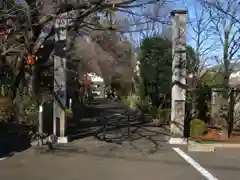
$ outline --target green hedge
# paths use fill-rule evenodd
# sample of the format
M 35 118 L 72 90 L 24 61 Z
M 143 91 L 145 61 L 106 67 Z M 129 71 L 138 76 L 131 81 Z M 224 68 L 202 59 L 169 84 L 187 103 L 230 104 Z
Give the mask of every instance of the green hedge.
M 192 121 L 191 119 L 190 126 L 190 137 L 193 137 L 196 136 L 194 137 L 199 136 L 205 135 L 204 134 L 207 130 L 207 128 L 203 120 L 197 119 L 193 119 Z

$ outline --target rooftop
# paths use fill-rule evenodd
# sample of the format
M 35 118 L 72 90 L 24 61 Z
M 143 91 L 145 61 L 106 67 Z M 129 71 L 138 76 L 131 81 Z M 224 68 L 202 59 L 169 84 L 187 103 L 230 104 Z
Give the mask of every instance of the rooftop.
M 230 70 L 231 68 L 233 72 L 238 71 L 240 71 L 240 59 L 235 59 L 233 63 L 231 63 L 229 67 L 230 67 Z M 224 69 L 224 64 L 220 64 L 213 66 L 209 68 L 209 70 L 216 71 L 223 71 Z

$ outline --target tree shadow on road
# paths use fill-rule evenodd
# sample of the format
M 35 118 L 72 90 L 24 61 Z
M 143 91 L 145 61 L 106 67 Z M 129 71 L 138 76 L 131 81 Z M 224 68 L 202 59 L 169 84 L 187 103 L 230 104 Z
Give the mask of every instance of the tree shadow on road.
M 123 107 L 120 105 L 107 100 L 99 100 L 95 101 L 88 105 L 82 105 L 77 99 L 75 100 L 73 99 L 72 109 L 73 113 L 73 117 L 67 121 L 67 133 L 70 138 L 71 141 L 74 140 L 82 138 L 88 136 L 93 136 L 103 127 L 105 120 L 105 114 L 112 110 L 112 114 L 116 113 L 118 111 L 124 111 Z
M 103 141 L 108 143 L 112 143 L 121 145 L 127 142 L 134 148 L 141 152 L 146 152 L 152 154 L 156 152 L 164 143 L 166 141 L 166 137 L 169 136 L 169 133 L 165 126 L 159 127 L 155 127 L 151 125 L 151 119 L 146 118 L 142 112 L 138 110 L 130 110 L 116 103 L 114 104 L 108 101 L 104 103 L 101 101 L 95 103 L 91 106 L 86 107 L 83 111 L 85 115 L 83 118 L 74 120 L 74 123 L 70 124 L 69 130 L 72 128 L 72 131 L 68 133 L 71 134 L 71 140 L 75 140 L 86 137 L 91 136 L 95 137 L 99 141 Z
M 11 127 L 11 131 L 9 132 L 3 131 L 5 132 L 1 134 L 0 139 L 0 157 L 12 156 L 13 155 L 18 152 L 21 152 L 31 147 L 29 135 L 29 129 L 33 129 L 32 128 L 25 125 L 17 124 L 0 124 L 1 127 L 6 129 L 10 129 Z
M 68 120 L 67 133 L 71 141 L 76 142 L 86 141 L 87 137 L 91 137 L 97 144 L 102 142 L 111 149 L 111 153 L 114 153 L 114 151 L 121 151 L 120 147 L 130 149 L 134 149 L 138 152 L 146 154 L 153 154 L 156 152 L 165 144 L 166 138 L 169 134 L 164 126 L 160 127 L 155 127 L 151 125 L 151 119 L 147 118 L 141 111 L 137 110 L 130 110 L 118 103 L 107 100 L 100 100 L 92 102 L 90 105 L 80 107 L 78 102 L 73 102 L 72 106 L 74 115 L 72 119 Z M 69 153 L 75 153 L 80 152 L 78 148 L 69 149 L 65 147 L 58 146 L 52 151 L 44 150 L 44 153 L 52 153 L 61 154 L 65 155 Z M 92 150 L 87 150 L 82 147 L 80 148 L 82 149 L 81 153 L 90 151 Z M 109 154 L 107 150 L 103 148 L 102 150 Z M 112 144 L 113 146 L 118 148 L 111 148 Z M 97 147 L 93 147 L 93 152 Z M 71 146 L 72 142 L 68 145 Z M 82 146 L 88 146 L 87 144 Z
M 144 154 L 153 154 L 166 144 L 167 138 L 169 135 L 168 130 L 164 127 L 153 127 L 148 125 L 148 123 L 144 123 L 142 124 L 131 125 L 130 130 L 130 132 L 128 128 L 129 127 L 122 127 L 108 131 L 105 135 L 101 133 L 96 136 L 98 140 L 105 141 L 109 143 L 115 143 L 121 145 L 128 143 L 133 148 Z

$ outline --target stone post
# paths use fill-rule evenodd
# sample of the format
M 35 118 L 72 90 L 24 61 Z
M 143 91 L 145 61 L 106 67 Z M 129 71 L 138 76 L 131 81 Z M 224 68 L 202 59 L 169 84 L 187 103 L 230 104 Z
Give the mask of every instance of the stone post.
M 67 99 L 67 86 L 66 88 L 67 80 L 67 71 L 66 66 L 67 62 L 66 55 L 67 35 L 68 19 L 68 13 L 64 13 L 60 15 L 59 15 L 55 22 L 55 46 L 54 67 L 54 92 L 57 98 L 58 99 L 54 101 L 54 110 L 53 117 L 54 115 L 53 124 L 53 129 L 54 135 L 58 136 L 58 142 L 61 143 L 66 143 L 69 141 L 68 140 L 65 134 L 66 124 L 66 115 L 65 111 Z
M 172 18 L 172 54 L 173 58 L 172 67 L 172 97 L 171 102 L 172 100 L 171 107 L 171 126 L 170 124 L 171 137 L 169 141 L 170 144 L 186 144 L 187 141 L 185 141 L 184 134 L 185 107 L 186 91 L 186 35 L 187 11 L 183 10 L 176 10 L 171 12 Z
M 219 94 L 217 90 L 213 88 L 212 87 L 211 96 L 211 116 L 214 117 L 218 112 L 219 114 L 219 109 L 218 107 L 220 106 L 220 102 L 218 101 L 219 99 Z

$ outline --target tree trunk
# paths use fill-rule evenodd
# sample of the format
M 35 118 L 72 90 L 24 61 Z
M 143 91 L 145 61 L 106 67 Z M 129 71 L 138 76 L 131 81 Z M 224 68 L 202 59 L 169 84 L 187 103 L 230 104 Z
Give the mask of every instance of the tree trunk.
M 14 107 L 15 111 L 14 109 L 15 113 L 14 111 L 15 117 L 15 119 L 19 125 L 22 121 L 23 123 L 25 119 L 24 114 L 24 109 L 23 104 L 21 100 L 21 96 L 22 84 L 20 84 L 19 88 L 15 91 L 17 91 L 16 94 L 15 100 L 14 103 Z
M 234 96 L 234 89 L 231 88 L 229 94 L 229 104 L 228 119 L 228 138 L 230 138 L 233 130 L 234 122 L 234 107 L 235 103 Z

